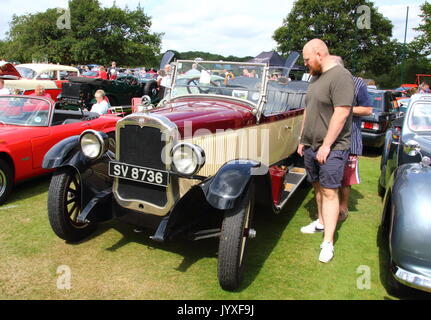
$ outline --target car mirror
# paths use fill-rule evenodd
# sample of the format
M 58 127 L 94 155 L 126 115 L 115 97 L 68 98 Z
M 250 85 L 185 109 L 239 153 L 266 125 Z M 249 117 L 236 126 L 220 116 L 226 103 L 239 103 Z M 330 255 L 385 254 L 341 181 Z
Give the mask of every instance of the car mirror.
M 420 153 L 421 147 L 420 149 L 420 144 L 414 140 L 409 140 L 405 143 L 404 147 L 404 151 L 407 155 L 411 156 L 415 156 Z

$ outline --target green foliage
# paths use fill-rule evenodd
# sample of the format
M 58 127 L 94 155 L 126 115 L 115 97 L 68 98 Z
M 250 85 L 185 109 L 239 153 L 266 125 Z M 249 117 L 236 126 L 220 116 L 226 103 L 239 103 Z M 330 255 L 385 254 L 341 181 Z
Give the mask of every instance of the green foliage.
M 420 48 L 425 55 L 427 55 L 431 54 L 431 5 L 427 0 L 421 7 L 422 14 L 420 16 L 422 19 L 422 24 L 420 24 L 418 28 L 415 28 L 415 30 L 420 31 L 421 35 L 416 39 L 418 47 Z
M 347 66 L 355 72 L 366 70 L 376 73 L 387 73 L 397 58 L 393 51 L 395 44 L 389 39 L 392 35 L 392 23 L 380 14 L 374 6 L 373 2 L 365 0 L 297 0 L 288 16 L 284 20 L 282 26 L 275 31 L 273 38 L 278 44 L 278 50 L 285 54 L 293 50 L 301 51 L 306 42 L 314 38 L 320 38 L 327 43 L 331 53 L 343 57 Z M 363 13 L 357 13 L 357 8 L 362 5 L 367 5 L 371 11 L 371 21 L 370 29 L 357 27 L 357 22 Z
M 91 63 L 107 64 L 114 60 L 120 65 L 148 65 L 157 63 L 156 57 L 160 52 L 161 38 L 162 34 L 150 33 L 151 19 L 139 5 L 135 10 L 117 8 L 115 4 L 110 8 L 102 8 L 98 0 L 70 0 L 69 5 L 71 20 L 71 29 L 59 29 L 57 23 L 63 12 L 58 13 L 56 9 L 49 9 L 44 12 L 19 16 L 13 16 L 7 44 L 0 45 L 0 51 L 10 60 L 30 61 L 35 60 L 46 60 L 50 62 L 66 64 Z

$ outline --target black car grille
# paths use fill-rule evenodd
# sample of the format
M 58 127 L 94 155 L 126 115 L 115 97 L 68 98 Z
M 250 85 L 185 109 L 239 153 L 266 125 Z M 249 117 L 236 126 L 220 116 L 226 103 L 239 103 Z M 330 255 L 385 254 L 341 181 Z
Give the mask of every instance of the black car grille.
M 128 125 L 120 129 L 120 141 L 119 161 L 123 163 L 129 164 L 161 170 L 166 170 L 166 167 L 161 158 L 163 148 L 165 143 L 162 139 L 162 134 L 160 129 L 149 127 L 141 127 L 137 125 Z M 162 187 L 123 179 L 119 179 L 118 184 L 118 195 L 124 199 L 134 199 L 148 202 L 161 207 L 165 206 L 167 202 L 166 188 Z

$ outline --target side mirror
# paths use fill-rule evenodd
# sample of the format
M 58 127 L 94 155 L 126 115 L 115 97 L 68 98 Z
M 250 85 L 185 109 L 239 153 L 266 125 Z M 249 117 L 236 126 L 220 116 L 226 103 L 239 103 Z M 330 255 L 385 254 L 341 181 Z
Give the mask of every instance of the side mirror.
M 411 156 L 415 156 L 420 153 L 421 148 L 419 143 L 414 140 L 409 140 L 405 143 L 404 147 L 404 151 L 407 155 Z
M 148 95 L 144 95 L 141 99 L 141 103 L 143 106 L 147 106 L 151 104 L 151 99 Z

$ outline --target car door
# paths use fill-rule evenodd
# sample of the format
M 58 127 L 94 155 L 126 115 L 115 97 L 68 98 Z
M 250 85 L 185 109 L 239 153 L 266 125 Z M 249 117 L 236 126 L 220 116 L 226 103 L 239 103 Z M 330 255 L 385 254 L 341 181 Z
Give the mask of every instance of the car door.
M 87 121 L 82 121 L 73 123 L 63 124 L 47 127 L 43 135 L 42 134 L 31 139 L 32 146 L 33 152 L 33 166 L 35 170 L 41 168 L 44 156 L 49 150 L 52 147 L 57 143 L 66 138 L 75 135 L 79 135 L 83 131 L 92 127 L 91 120 Z

